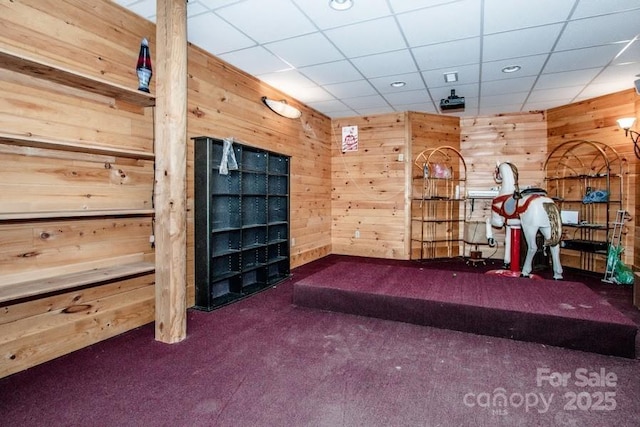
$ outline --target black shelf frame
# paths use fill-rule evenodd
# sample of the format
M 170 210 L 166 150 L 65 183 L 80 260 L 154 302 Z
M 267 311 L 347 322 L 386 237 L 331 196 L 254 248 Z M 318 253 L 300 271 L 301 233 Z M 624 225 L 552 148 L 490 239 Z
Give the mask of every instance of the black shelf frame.
M 285 155 L 253 147 L 233 141 L 233 149 L 238 166 L 238 170 L 229 170 L 228 175 L 220 175 L 219 166 L 222 159 L 224 140 L 204 136 L 194 138 L 194 176 L 195 274 L 195 308 L 207 312 L 273 286 L 290 276 L 290 222 L 289 181 L 290 157 Z

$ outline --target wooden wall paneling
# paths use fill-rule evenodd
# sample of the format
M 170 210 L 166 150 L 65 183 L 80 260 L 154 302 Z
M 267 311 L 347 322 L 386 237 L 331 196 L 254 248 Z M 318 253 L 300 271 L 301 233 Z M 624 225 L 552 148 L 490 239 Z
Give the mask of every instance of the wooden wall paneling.
M 638 184 L 636 166 L 638 161 L 633 153 L 633 147 L 631 142 L 617 125 L 616 120 L 621 117 L 638 116 L 638 97 L 633 89 L 623 91 L 547 110 L 548 136 L 548 142 L 550 151 L 565 141 L 580 139 L 602 142 L 615 150 L 623 160 L 623 167 L 625 178 L 623 185 L 626 190 L 623 199 L 623 208 L 632 213 L 636 208 L 637 195 L 635 189 Z M 637 226 L 637 215 L 632 215 L 632 219 L 626 223 L 625 232 L 622 242 L 624 247 L 623 262 L 628 265 L 634 265 L 638 248 L 636 244 Z M 577 254 L 566 252 L 567 265 L 579 267 Z M 597 263 L 592 267 L 593 271 L 604 272 L 606 259 L 602 256 L 597 259 Z
M 0 35 L 0 153 L 1 170 L 0 207 L 0 313 L 0 376 L 7 375 L 152 321 L 154 312 L 154 277 L 153 250 L 148 238 L 152 235 L 153 208 L 152 201 L 154 148 L 153 113 L 154 96 L 137 91 L 135 65 L 141 38 L 148 37 L 154 50 L 154 24 L 136 16 L 111 1 L 86 2 L 75 0 L 56 2 L 46 0 L 3 2 L 0 23 L 5 30 Z
M 460 150 L 460 119 L 456 116 L 437 115 L 414 112 L 409 112 L 408 139 L 410 144 L 411 164 L 408 172 L 411 176 L 411 182 L 408 191 L 412 206 L 411 211 L 410 233 L 412 237 L 410 255 L 412 259 L 429 258 L 452 257 L 463 255 L 461 246 L 457 243 L 450 243 L 451 239 L 462 238 L 462 229 L 456 220 L 464 220 L 464 207 L 458 202 L 442 203 L 422 202 L 421 200 L 425 193 L 422 165 L 424 158 L 416 166 L 416 157 L 428 150 L 445 146 Z M 434 222 L 424 223 L 421 218 L 448 218 L 455 222 Z M 454 169 L 454 176 L 460 176 L 462 166 L 457 164 L 450 164 Z M 423 238 L 435 241 L 431 243 L 420 243 Z M 447 191 L 453 197 L 453 191 Z
M 107 291 L 100 293 L 100 287 L 88 292 L 95 294 L 85 299 L 82 295 L 83 291 L 76 291 L 51 298 L 45 305 L 40 300 L 19 304 L 4 311 L 5 315 L 0 317 L 0 377 L 6 376 L 44 362 L 150 322 L 154 320 L 154 290 L 153 275 L 130 279 L 115 285 L 104 285 Z M 29 313 L 28 317 L 6 319 L 8 312 Z
M 517 166 L 519 173 L 519 183 L 522 189 L 528 186 L 543 186 L 544 182 L 543 166 L 547 153 L 547 134 L 546 115 L 541 112 L 532 112 L 473 117 L 461 119 L 461 152 L 467 161 L 468 173 L 467 190 L 488 190 L 499 186 L 494 179 L 494 172 L 497 162 L 509 161 Z M 474 201 L 473 210 L 468 210 L 469 221 L 483 221 L 491 214 L 490 201 L 479 199 Z M 504 229 L 492 229 L 499 244 L 498 248 L 481 247 L 484 257 L 488 254 L 493 258 L 500 259 L 504 258 Z
M 403 112 L 383 115 L 339 119 L 332 122 L 331 149 L 331 170 L 332 174 L 331 197 L 331 207 L 332 227 L 331 232 L 332 252 L 338 254 L 397 259 L 409 259 L 407 241 L 410 237 L 406 224 L 410 212 L 406 207 L 406 161 L 407 163 L 406 116 Z M 341 152 L 342 126 L 358 126 L 358 151 Z M 399 162 L 399 154 L 403 154 L 403 159 Z
M 193 305 L 194 280 L 193 207 L 193 143 L 190 138 L 198 136 L 209 136 L 219 138 L 232 137 L 245 144 L 291 156 L 290 166 L 291 268 L 295 267 L 325 256 L 331 252 L 331 161 L 329 136 L 332 122 L 326 117 L 300 104 L 262 82 L 211 56 L 196 46 L 190 45 L 188 57 L 188 96 L 187 119 L 188 141 L 187 150 L 187 204 L 188 208 L 187 223 L 187 303 Z M 277 99 L 285 98 L 303 112 L 302 117 L 296 121 L 278 116 L 261 103 L 261 96 L 267 96 Z

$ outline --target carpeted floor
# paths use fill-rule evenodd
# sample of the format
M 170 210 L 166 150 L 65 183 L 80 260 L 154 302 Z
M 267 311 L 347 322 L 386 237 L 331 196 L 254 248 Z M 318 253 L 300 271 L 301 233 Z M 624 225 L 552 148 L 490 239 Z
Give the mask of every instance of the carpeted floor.
M 636 426 L 640 417 L 640 361 L 409 324 L 298 307 L 291 304 L 293 283 L 346 258 L 332 255 L 294 270 L 292 278 L 276 287 L 210 313 L 189 311 L 188 338 L 179 344 L 169 345 L 154 342 L 152 324 L 7 378 L 0 379 L 0 424 L 7 426 L 333 426 Z M 584 282 L 639 324 L 638 310 L 630 306 L 630 289 L 601 283 L 592 276 L 585 276 Z M 462 262 L 435 262 L 422 268 L 468 270 Z M 410 266 L 414 263 L 361 259 L 360 262 Z M 576 273 L 567 280 L 577 280 L 581 275 Z
M 300 306 L 378 318 L 498 337 L 534 342 L 609 355 L 634 358 L 638 326 L 614 307 L 604 298 L 579 282 L 507 277 L 470 272 L 418 268 L 411 266 L 385 265 L 346 260 L 333 265 L 294 283 L 294 303 Z

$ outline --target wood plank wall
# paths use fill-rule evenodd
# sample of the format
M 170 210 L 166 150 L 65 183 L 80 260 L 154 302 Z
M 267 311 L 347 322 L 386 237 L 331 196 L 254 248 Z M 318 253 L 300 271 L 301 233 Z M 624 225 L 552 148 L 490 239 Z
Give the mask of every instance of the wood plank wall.
M 410 152 L 407 148 L 407 116 L 404 112 L 372 116 L 344 118 L 333 120 L 331 139 L 331 161 L 332 179 L 331 184 L 332 252 L 336 254 L 363 256 L 394 259 L 408 259 L 408 214 L 407 166 L 410 161 L 407 157 Z M 342 152 L 341 139 L 343 126 L 357 126 L 359 133 L 359 143 L 357 151 Z M 399 155 L 404 156 L 401 162 Z
M 639 265 L 637 253 L 640 249 L 639 243 L 636 237 L 638 224 L 636 209 L 638 174 L 636 169 L 638 161 L 633 152 L 633 145 L 630 140 L 618 126 L 616 122 L 617 118 L 634 116 L 640 118 L 638 111 L 640 103 L 634 89 L 619 92 L 548 110 L 547 115 L 548 137 L 548 148 L 549 152 L 565 141 L 579 139 L 596 141 L 604 143 L 616 150 L 624 162 L 623 170 L 626 178 L 624 185 L 626 189 L 623 199 L 623 208 L 632 214 L 632 220 L 628 221 L 622 241 L 624 248 L 623 261 L 628 265 Z M 597 264 L 598 271 L 604 271 L 604 265 L 606 258 L 602 256 Z M 567 259 L 568 265 L 577 265 L 577 260 Z M 636 130 L 638 126 L 636 121 Z
M 41 146 L 0 144 L 0 213 L 22 215 L 72 211 L 121 210 L 152 210 L 153 178 L 153 160 L 109 154 L 82 151 L 83 143 L 112 150 L 153 153 L 153 111 L 82 90 L 0 68 L 0 128 L 3 133 L 74 142 L 78 147 L 72 150 L 56 150 Z M 148 36 L 153 47 L 154 25 L 123 11 L 121 7 L 109 1 L 67 0 L 63 1 L 24 0 L 0 2 L 0 47 L 104 80 L 136 88 L 135 66 L 141 37 Z M 107 284 L 61 292 L 41 298 L 5 302 L 0 305 L 0 376 L 5 376 L 152 321 L 154 316 L 154 274 L 148 274 Z M 54 218 L 0 222 L 0 285 L 36 280 L 123 263 L 154 260 L 149 238 L 153 234 L 152 216 Z
M 541 186 L 544 182 L 544 174 L 542 169 L 547 153 L 546 139 L 547 129 L 545 113 L 540 112 L 520 113 L 464 118 L 460 119 L 461 135 L 460 148 L 468 166 L 468 190 L 487 190 L 498 186 L 494 179 L 495 162 L 509 161 L 517 166 L 519 173 L 519 182 L 520 186 Z M 490 215 L 490 200 L 479 199 L 474 202 L 473 210 L 468 209 L 467 214 L 470 221 L 482 221 Z M 485 257 L 500 259 L 504 258 L 504 229 L 492 229 L 499 243 L 498 248 L 478 247 Z
M 287 98 L 284 94 L 222 62 L 194 46 L 188 46 L 188 136 L 234 137 L 242 142 L 291 156 L 291 206 L 292 268 L 331 253 L 331 190 L 330 119 L 288 98 L 304 113 L 300 120 L 283 119 L 260 102 L 263 95 L 278 99 Z M 108 0 L 87 2 L 80 0 L 28 0 L 0 4 L 0 45 L 51 61 L 63 67 L 136 88 L 135 65 L 142 36 L 149 38 L 153 58 L 155 46 L 155 26 Z M 153 274 L 139 278 L 24 302 L 4 304 L 0 313 L 2 377 L 154 320 Z M 45 150 L 2 144 L 2 194 L 14 196 L 2 200 L 3 208 L 14 210 L 77 207 L 81 202 L 91 208 L 150 207 L 153 181 L 153 160 L 132 160 L 112 156 Z M 106 147 L 153 151 L 153 110 L 136 107 L 105 97 L 6 71 L 0 72 L 0 121 L 3 131 L 91 141 Z M 40 275 L 45 267 L 52 273 L 74 270 L 68 261 L 77 256 L 79 265 L 127 256 L 154 261 L 149 242 L 152 226 L 150 216 L 138 222 L 108 219 L 77 222 L 71 228 L 68 221 L 1 225 L 0 262 L 3 274 Z M 189 138 L 187 158 L 188 211 L 187 274 L 187 306 L 194 305 L 193 270 L 193 142 Z M 17 199 L 8 182 L 24 181 L 33 188 Z M 99 239 L 107 231 L 118 234 L 108 243 Z
M 438 115 L 415 112 L 409 112 L 409 118 L 411 161 L 411 176 L 412 186 L 411 190 L 412 206 L 412 217 L 417 218 L 421 217 L 423 207 L 415 201 L 418 197 L 422 197 L 423 185 L 423 169 L 416 165 L 416 159 L 424 150 L 447 146 L 460 151 L 460 119 L 456 116 Z M 421 235 L 422 230 L 418 229 L 422 226 L 419 222 L 412 221 L 411 228 L 412 241 L 411 248 L 411 259 L 420 259 L 426 253 L 422 250 L 420 241 L 425 237 Z M 460 251 L 458 246 L 439 243 L 430 246 L 430 252 L 435 252 L 438 257 L 456 256 Z M 436 223 L 437 234 L 449 235 L 448 237 L 458 236 L 461 231 L 456 223 L 451 223 L 448 227 Z M 454 211 L 453 215 L 462 216 L 465 208 L 454 201 L 445 205 L 437 203 L 436 210 L 446 209 Z M 441 219 L 447 215 L 438 211 L 436 216 Z
M 207 53 L 195 46 L 190 46 L 188 54 L 188 123 L 187 180 L 188 202 L 187 259 L 188 306 L 194 305 L 194 278 L 193 167 L 193 137 L 208 136 L 219 138 L 231 137 L 242 143 L 291 156 L 290 171 L 291 266 L 296 267 L 331 253 L 331 161 L 329 137 L 331 123 L 329 119 Z M 302 118 L 293 120 L 281 117 L 269 110 L 261 101 L 262 96 L 278 99 L 285 99 L 302 111 Z

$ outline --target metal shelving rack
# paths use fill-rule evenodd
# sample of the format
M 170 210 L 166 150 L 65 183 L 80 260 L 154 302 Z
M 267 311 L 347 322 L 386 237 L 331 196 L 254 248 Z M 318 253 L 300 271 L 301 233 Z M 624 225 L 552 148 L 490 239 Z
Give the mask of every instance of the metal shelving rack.
M 584 140 L 573 140 L 562 143 L 549 153 L 544 165 L 547 192 L 556 202 L 562 211 L 576 212 L 579 220 L 569 223 L 563 222 L 563 239 L 561 243 L 562 253 L 569 251 L 578 257 L 578 268 L 595 272 L 603 270 L 606 260 L 615 212 L 623 210 L 625 167 L 627 162 L 619 156 L 615 149 L 601 142 Z M 590 199 L 587 195 L 597 191 L 601 195 L 606 193 L 606 198 L 596 197 Z

